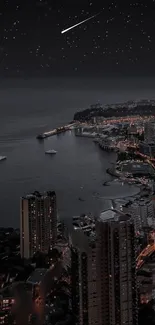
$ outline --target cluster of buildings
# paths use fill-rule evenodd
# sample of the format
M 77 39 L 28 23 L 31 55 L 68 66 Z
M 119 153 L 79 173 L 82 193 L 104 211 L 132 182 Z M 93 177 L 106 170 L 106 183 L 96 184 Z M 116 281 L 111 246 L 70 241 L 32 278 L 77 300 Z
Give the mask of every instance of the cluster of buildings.
M 134 137 L 134 136 L 139 130 L 134 124 L 139 123 L 140 130 L 141 133 L 141 128 L 140 126 L 143 125 L 143 120 L 139 121 L 139 117 L 127 117 L 124 119 L 118 118 L 114 118 L 106 119 L 102 117 L 98 116 L 99 117 L 94 117 L 91 122 L 92 123 L 83 123 L 75 128 L 75 134 L 76 136 L 93 138 L 95 142 L 98 142 L 100 147 L 105 150 L 112 149 L 120 149 L 121 146 L 122 151 L 125 145 L 125 149 L 129 144 L 133 145 L 138 143 Z
M 99 143 L 100 147 L 105 150 L 111 149 L 115 149 L 125 151 L 127 147 L 131 146 L 139 148 L 140 153 L 153 158 L 155 157 L 155 122 L 154 117 L 150 116 L 143 116 L 145 117 L 137 116 L 129 116 L 125 118 L 117 117 L 119 118 L 105 118 L 101 116 L 91 118 L 93 119 L 88 123 L 81 123 L 81 125 L 75 128 L 75 135 L 77 136 L 88 137 L 92 138 Z M 144 134 L 144 142 L 137 138 L 137 134 L 139 135 Z
M 47 256 L 52 249 L 56 249 L 58 256 L 50 255 L 48 267 L 36 268 L 33 264 L 33 269 L 25 281 L 15 281 L 0 290 L 0 324 L 19 324 L 25 318 L 28 324 L 39 324 L 40 320 L 44 324 L 62 324 L 89 325 L 138 324 L 139 294 L 140 283 L 137 277 L 137 233 L 146 227 L 154 214 L 154 204 L 145 200 L 140 203 L 132 202 L 117 202 L 117 206 L 102 212 L 98 217 L 83 215 L 79 217 L 73 217 L 72 225 L 68 233 L 67 240 L 57 240 L 60 233 L 60 227 L 58 228 L 56 196 L 55 192 L 49 192 L 43 193 L 35 192 L 20 199 L 20 252 L 22 259 L 32 264 L 33 256 L 38 252 L 43 253 Z M 27 306 L 22 314 L 23 303 Z M 18 317 L 12 318 L 16 310 Z M 149 225 L 154 229 L 155 222 Z M 60 321 L 56 318 L 59 313 Z
M 73 308 L 81 321 L 76 324 L 138 324 L 138 310 L 139 302 L 143 304 L 148 304 L 154 297 L 155 262 L 154 258 L 155 246 L 155 199 L 154 195 L 155 191 L 154 185 L 155 175 L 154 160 L 155 162 L 155 121 L 152 116 L 148 117 L 122 118 L 107 119 L 100 117 L 94 117 L 90 124 L 83 124 L 76 131 L 76 136 L 92 136 L 102 149 L 109 151 L 113 150 L 128 153 L 129 150 L 128 160 L 118 161 L 117 166 L 114 170 L 122 183 L 126 181 L 130 184 L 137 184 L 141 189 L 140 194 L 129 198 L 114 201 L 111 210 L 103 212 L 98 220 L 95 221 L 93 231 L 91 226 L 76 226 L 72 238 L 72 267 L 74 268 L 75 276 L 72 283 L 80 281 L 80 286 L 75 284 L 75 300 Z M 83 278 L 87 277 L 88 285 L 84 282 Z
M 69 302 L 69 294 L 67 291 L 69 280 L 67 269 L 70 264 L 69 258 L 68 245 L 62 235 L 63 231 L 58 225 L 56 195 L 54 191 L 50 191 L 43 193 L 35 192 L 20 199 L 20 246 L 18 242 L 18 250 L 12 251 L 10 255 L 7 251 L 0 254 L 0 274 L 2 273 L 0 296 L 0 324 L 34 324 L 50 324 L 54 324 L 63 317 L 65 325 L 66 317 L 71 321 Z M 14 277 L 10 278 L 11 271 L 13 267 L 15 271 Z M 4 281 L 4 273 L 7 272 L 7 276 Z M 4 238 L 7 239 L 7 234 L 4 234 Z M 5 243 L 3 240 L 3 247 L 5 247 Z
M 16 273 L 11 283 L 6 279 L 6 286 L 1 280 L 0 299 L 0 324 L 19 324 L 25 320 L 25 324 L 66 325 L 114 325 L 118 324 L 139 325 L 138 316 L 140 303 L 146 304 L 154 298 L 154 287 L 149 279 L 148 283 L 150 286 L 148 295 L 145 275 L 138 273 L 148 261 L 144 262 L 144 257 L 149 259 L 155 251 L 154 237 L 155 221 L 155 209 L 154 188 L 150 192 L 128 199 L 116 200 L 110 209 L 102 212 L 99 217 L 87 216 L 73 217 L 71 228 L 66 232 L 66 227 L 58 223 L 56 194 L 53 190 L 43 193 L 35 192 L 20 199 L 20 245 L 15 245 L 14 251 L 17 256 L 19 247 L 21 260 L 31 267 L 27 276 L 24 281 L 16 281 Z M 123 145 L 138 145 L 140 154 L 154 158 L 155 148 L 155 122 L 149 120 L 142 127 L 143 121 L 139 126 L 144 132 L 144 142 L 138 142 L 133 138 L 137 133 L 137 126 L 130 124 L 125 129 L 123 123 L 120 131 L 120 121 L 115 122 L 115 126 L 104 125 L 104 133 L 102 125 L 92 126 L 91 137 L 98 137 L 100 145 L 114 146 L 124 150 Z M 41 268 L 36 265 L 33 260 L 36 254 L 45 254 L 45 263 L 41 262 Z M 134 166 L 130 160 L 128 165 L 123 166 L 125 174 L 129 168 L 133 175 L 133 168 L 139 171 L 141 164 Z M 10 253 L 7 249 L 4 256 L 1 247 L 0 258 L 1 264 Z M 88 130 L 77 129 L 77 135 L 87 136 Z M 155 272 L 151 264 L 151 278 L 155 278 Z M 142 283 L 145 283 L 145 293 L 142 289 Z M 20 313 L 23 307 L 25 313 Z M 151 162 L 148 158 L 147 165 Z M 151 258 L 151 263 L 155 261 Z
M 130 214 L 134 224 L 135 229 L 135 233 L 138 234 L 143 233 L 143 229 L 151 227 L 151 228 L 155 229 L 155 200 L 154 196 L 149 196 L 145 197 L 135 196 L 136 197 L 132 197 L 124 199 L 116 199 L 113 203 L 116 209 L 126 214 Z
M 82 216 L 79 218 L 73 217 L 73 225 L 68 240 L 68 244 L 63 242 L 57 241 L 58 227 L 56 197 L 55 192 L 49 192 L 43 193 L 35 192 L 20 199 L 20 253 L 22 258 L 32 264 L 32 257 L 39 251 L 44 254 L 48 254 L 49 250 L 59 246 L 61 250 L 62 255 L 58 255 L 57 259 L 51 258 L 48 268 L 34 268 L 25 281 L 14 281 L 0 290 L 0 324 L 18 324 L 23 321 L 23 316 L 28 324 L 42 320 L 43 324 L 52 324 L 51 314 L 55 312 L 56 308 L 55 301 L 58 294 L 57 286 L 61 278 L 61 287 L 65 285 L 66 294 L 68 298 L 68 308 L 72 314 L 72 319 L 69 313 L 68 316 L 71 324 L 84 325 L 117 324 L 138 324 L 138 305 L 136 275 L 136 253 L 135 246 L 134 225 L 128 215 L 121 213 L 116 210 L 110 210 L 103 212 L 97 220 L 91 216 Z M 63 262 L 63 257 L 67 266 L 65 273 Z M 65 317 L 63 317 L 64 323 L 61 318 L 61 324 L 65 324 Z M 68 267 L 70 270 L 69 275 L 66 275 Z M 68 250 L 71 252 L 67 259 Z M 14 312 L 17 317 L 13 318 Z M 58 310 L 61 311 L 60 304 Z
M 155 122 L 154 120 L 152 121 L 146 122 L 144 126 L 144 142 L 141 142 L 139 145 L 139 152 L 145 156 L 151 157 L 153 160 L 155 157 Z

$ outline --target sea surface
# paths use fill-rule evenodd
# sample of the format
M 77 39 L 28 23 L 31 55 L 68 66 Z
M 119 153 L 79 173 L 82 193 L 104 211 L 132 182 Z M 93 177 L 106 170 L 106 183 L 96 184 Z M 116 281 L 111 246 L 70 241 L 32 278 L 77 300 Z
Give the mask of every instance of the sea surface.
M 121 102 L 133 99 L 148 98 L 153 99 L 155 95 L 155 83 L 154 79 L 144 80 L 81 80 L 59 79 L 53 80 L 49 79 L 31 80 L 0 80 L 0 155 L 7 155 L 7 160 L 0 163 L 0 226 L 8 226 L 19 227 L 19 218 L 20 212 L 19 207 L 20 197 L 35 190 L 45 191 L 48 190 L 55 190 L 57 195 L 58 211 L 60 218 L 69 220 L 73 216 L 83 213 L 91 212 L 98 214 L 109 206 L 109 198 L 129 196 L 135 193 L 137 189 L 128 186 L 116 185 L 108 187 L 102 185 L 103 182 L 112 179 L 107 175 L 106 170 L 116 159 L 115 154 L 108 154 L 99 149 L 97 145 L 93 143 L 92 139 L 80 138 L 74 136 L 74 132 L 70 131 L 60 135 L 52 137 L 40 142 L 36 139 L 36 135 L 44 131 L 48 131 L 56 127 L 67 123 L 73 119 L 74 112 L 81 108 L 86 108 L 91 104 L 99 101 L 104 104 L 109 103 Z M 51 156 L 45 155 L 45 150 L 54 149 L 58 151 L 56 155 Z M 100 200 L 94 197 L 95 192 L 99 192 Z M 79 201 L 80 196 L 84 201 Z

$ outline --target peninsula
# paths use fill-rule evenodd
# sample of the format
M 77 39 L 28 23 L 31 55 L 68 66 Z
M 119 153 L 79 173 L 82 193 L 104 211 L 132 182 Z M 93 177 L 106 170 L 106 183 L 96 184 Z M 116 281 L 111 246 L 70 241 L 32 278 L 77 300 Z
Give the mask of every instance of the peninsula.
M 109 118 L 114 117 L 123 117 L 135 115 L 146 116 L 144 115 L 150 116 L 155 114 L 155 100 L 149 100 L 145 99 L 147 100 L 135 101 L 129 101 L 125 103 L 111 104 L 102 106 L 100 103 L 95 104 L 90 106 L 91 107 L 80 111 L 79 111 L 74 114 L 74 121 L 84 122 L 86 121 L 90 121 L 92 118 L 97 117 Z

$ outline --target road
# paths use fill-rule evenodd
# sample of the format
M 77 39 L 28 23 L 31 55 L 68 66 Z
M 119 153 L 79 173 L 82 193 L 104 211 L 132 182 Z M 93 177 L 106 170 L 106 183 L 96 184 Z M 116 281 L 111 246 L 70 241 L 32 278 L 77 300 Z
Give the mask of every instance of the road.
M 139 255 L 137 258 L 136 262 L 137 262 L 136 268 L 139 269 L 142 267 L 145 262 L 145 258 L 150 256 L 154 251 L 155 253 L 155 245 L 154 243 L 150 245 L 146 245 L 148 246 L 144 249 L 143 250 Z

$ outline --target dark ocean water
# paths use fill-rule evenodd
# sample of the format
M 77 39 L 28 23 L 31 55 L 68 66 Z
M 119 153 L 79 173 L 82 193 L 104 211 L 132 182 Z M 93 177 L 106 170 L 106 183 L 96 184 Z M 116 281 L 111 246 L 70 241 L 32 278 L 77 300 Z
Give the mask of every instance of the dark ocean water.
M 40 80 L 9 80 L 1 81 L 0 86 L 0 155 L 7 155 L 7 160 L 0 163 L 0 226 L 19 226 L 19 198 L 25 194 L 35 190 L 56 190 L 58 201 L 58 209 L 60 217 L 68 219 L 73 215 L 77 215 L 84 212 L 91 212 L 98 213 L 108 205 L 105 199 L 100 200 L 93 198 L 93 192 L 97 192 L 103 197 L 111 197 L 127 195 L 131 195 L 134 189 L 125 187 L 102 187 L 103 181 L 110 179 L 105 170 L 111 163 L 115 161 L 115 155 L 102 152 L 90 139 L 80 138 L 75 137 L 73 132 L 68 132 L 65 134 L 49 138 L 41 143 L 36 140 L 36 135 L 41 132 L 46 131 L 69 122 L 73 117 L 75 111 L 80 108 L 86 108 L 91 104 L 100 100 L 102 104 L 109 103 L 120 102 L 131 99 L 148 98 L 154 98 L 154 80 L 133 82 L 132 80 L 119 81 L 115 80 L 99 81 L 81 80 Z M 46 156 L 44 152 L 48 149 L 54 149 L 58 151 L 57 155 L 53 156 Z M 80 202 L 77 197 L 81 197 L 86 201 Z

